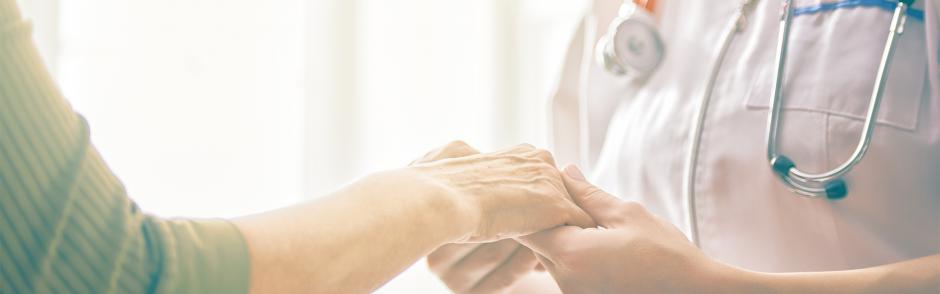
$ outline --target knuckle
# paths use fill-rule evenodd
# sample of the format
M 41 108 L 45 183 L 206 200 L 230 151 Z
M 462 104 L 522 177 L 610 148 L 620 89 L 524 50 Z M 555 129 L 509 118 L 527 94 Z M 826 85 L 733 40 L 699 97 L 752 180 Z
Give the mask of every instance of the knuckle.
M 475 153 L 473 148 L 463 141 L 459 140 L 455 140 L 457 141 L 452 141 L 448 143 L 442 148 L 441 153 L 452 155 L 452 154 L 467 155 Z
M 477 150 L 470 146 L 462 140 L 456 140 L 448 143 L 438 149 L 432 151 L 424 157 L 430 161 L 474 155 L 479 153 Z
M 550 151 L 543 149 L 536 149 L 535 152 L 535 157 L 536 157 L 546 162 L 553 163 L 554 161 L 553 155 Z
M 444 146 L 444 149 L 462 149 L 469 148 L 469 146 L 465 141 L 459 140 L 455 140 L 448 143 Z
M 526 150 L 531 150 L 536 149 L 534 146 L 528 143 L 523 143 L 516 146 L 517 149 Z
M 547 150 L 538 148 L 540 149 L 534 149 L 536 156 L 543 158 L 547 158 L 552 157 L 551 153 Z

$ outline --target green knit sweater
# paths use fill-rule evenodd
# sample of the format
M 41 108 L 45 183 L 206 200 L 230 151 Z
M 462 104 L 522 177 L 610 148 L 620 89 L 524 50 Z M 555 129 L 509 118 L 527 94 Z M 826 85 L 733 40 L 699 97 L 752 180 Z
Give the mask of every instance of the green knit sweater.
M 143 214 L 127 196 L 124 187 L 103 161 L 89 140 L 89 130 L 83 118 L 74 112 L 61 95 L 38 55 L 31 38 L 30 24 L 21 19 L 15 0 L 0 0 L 0 293 L 245 293 L 248 287 L 249 263 L 247 247 L 239 231 L 230 222 L 219 220 L 167 220 Z

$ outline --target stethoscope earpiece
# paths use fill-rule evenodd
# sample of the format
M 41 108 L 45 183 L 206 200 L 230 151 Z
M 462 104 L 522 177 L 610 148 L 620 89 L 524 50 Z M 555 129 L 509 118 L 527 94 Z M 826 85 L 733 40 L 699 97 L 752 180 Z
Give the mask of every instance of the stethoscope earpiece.
M 848 191 L 846 182 L 841 177 L 824 183 L 823 188 L 817 192 L 809 193 L 799 191 L 809 191 L 818 190 L 812 188 L 803 186 L 792 181 L 791 175 L 791 171 L 797 167 L 791 159 L 783 155 L 776 155 L 770 161 L 771 167 L 775 174 L 777 174 L 790 189 L 803 195 L 813 197 L 824 193 L 826 197 L 831 200 L 839 200 L 844 199 L 847 195 Z
M 825 189 L 826 193 L 828 199 L 833 200 L 839 200 L 844 199 L 847 195 L 848 191 L 846 183 L 843 179 L 836 179 L 826 185 Z

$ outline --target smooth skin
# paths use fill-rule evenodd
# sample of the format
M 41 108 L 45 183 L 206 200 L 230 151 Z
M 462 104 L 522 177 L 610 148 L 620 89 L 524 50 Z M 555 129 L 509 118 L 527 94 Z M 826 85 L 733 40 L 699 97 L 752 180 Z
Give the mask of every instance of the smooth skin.
M 587 227 L 594 226 L 592 219 L 571 201 L 550 153 L 525 144 L 499 152 L 459 157 L 474 149 L 461 142 L 455 142 L 428 154 L 410 167 L 373 174 L 319 200 L 233 221 L 245 236 L 251 257 L 251 293 L 364 293 L 374 290 L 442 244 L 467 242 L 492 242 L 525 235 L 566 224 Z
M 810 273 L 772 274 L 747 271 L 721 263 L 707 256 L 697 248 L 674 226 L 650 213 L 641 205 L 631 202 L 623 202 L 586 181 L 580 171 L 574 167 L 567 167 L 563 177 L 567 189 L 575 202 L 591 215 L 598 224 L 599 228 L 560 227 L 517 239 L 523 244 L 536 252 L 540 261 L 551 274 L 564 293 L 841 293 L 940 293 L 940 254 L 904 262 L 857 270 Z

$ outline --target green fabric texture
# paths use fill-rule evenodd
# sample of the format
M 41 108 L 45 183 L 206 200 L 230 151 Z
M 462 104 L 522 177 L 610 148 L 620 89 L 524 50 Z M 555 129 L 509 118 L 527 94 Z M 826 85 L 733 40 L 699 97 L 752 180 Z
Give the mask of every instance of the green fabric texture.
M 245 241 L 236 227 L 225 220 L 167 220 L 145 214 L 129 199 L 122 184 L 107 166 L 89 140 L 89 131 L 84 119 L 75 113 L 59 92 L 32 44 L 30 25 L 21 20 L 14 0 L 0 0 L 0 293 L 247 293 L 249 278 L 249 257 Z

